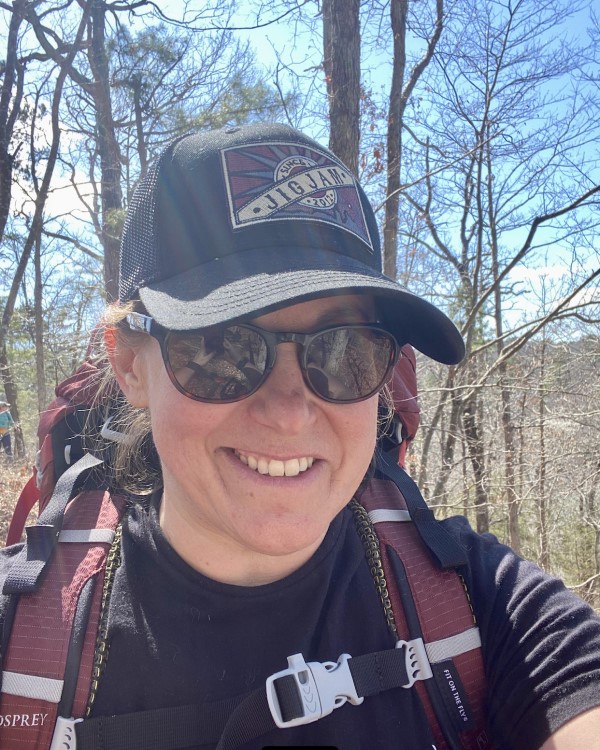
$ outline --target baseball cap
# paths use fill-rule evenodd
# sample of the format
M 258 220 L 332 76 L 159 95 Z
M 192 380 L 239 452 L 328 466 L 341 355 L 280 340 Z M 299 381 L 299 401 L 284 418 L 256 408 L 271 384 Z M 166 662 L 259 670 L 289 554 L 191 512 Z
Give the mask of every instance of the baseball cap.
M 464 341 L 452 321 L 440 310 L 383 274 L 378 226 L 369 201 L 353 175 L 330 151 L 288 125 L 261 123 L 181 136 L 169 145 L 138 184 L 131 201 L 122 236 L 119 299 L 123 302 L 140 297 L 148 313 L 163 327 L 176 331 L 208 327 L 260 315 L 291 304 L 340 293 L 369 293 L 376 298 L 379 317 L 401 344 L 409 343 L 426 355 L 447 365 L 459 362 L 464 356 Z

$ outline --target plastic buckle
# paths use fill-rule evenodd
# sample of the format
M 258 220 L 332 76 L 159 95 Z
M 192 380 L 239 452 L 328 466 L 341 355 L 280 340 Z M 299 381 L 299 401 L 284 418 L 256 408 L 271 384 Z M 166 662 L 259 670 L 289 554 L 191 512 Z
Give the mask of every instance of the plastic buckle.
M 132 445 L 134 441 L 133 436 L 114 430 L 109 426 L 113 418 L 112 416 L 109 416 L 103 424 L 100 433 L 101 437 L 108 441 L 112 441 L 128 445 Z
M 405 656 L 406 671 L 408 678 L 408 683 L 401 686 L 404 688 L 410 688 L 418 681 L 429 679 L 433 677 L 433 673 L 431 667 L 426 651 L 424 641 L 420 638 L 409 641 L 401 640 L 397 642 L 395 648 L 406 647 Z
M 354 705 L 360 705 L 365 698 L 357 695 L 355 685 L 348 664 L 351 655 L 342 654 L 336 662 L 311 662 L 307 664 L 300 653 L 288 657 L 288 668 L 269 677 L 266 681 L 267 698 L 270 710 L 276 725 L 281 729 L 311 723 L 327 715 L 348 702 Z M 274 683 L 279 679 L 290 675 L 294 677 L 304 712 L 303 716 L 285 721 L 283 718 Z
M 77 742 L 75 728 L 75 724 L 82 722 L 84 719 L 65 718 L 59 716 L 56 721 L 55 728 L 50 747 L 50 750 L 76 750 Z

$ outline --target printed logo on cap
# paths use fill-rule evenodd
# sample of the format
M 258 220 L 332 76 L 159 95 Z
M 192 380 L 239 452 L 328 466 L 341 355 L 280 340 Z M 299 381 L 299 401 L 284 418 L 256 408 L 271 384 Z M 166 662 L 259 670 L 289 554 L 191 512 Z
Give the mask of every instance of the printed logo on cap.
M 269 221 L 307 219 L 331 224 L 356 236 L 373 252 L 373 248 L 354 177 L 344 166 L 329 155 L 310 147 L 292 143 L 256 143 L 222 150 L 223 166 L 228 195 L 230 217 L 234 230 Z

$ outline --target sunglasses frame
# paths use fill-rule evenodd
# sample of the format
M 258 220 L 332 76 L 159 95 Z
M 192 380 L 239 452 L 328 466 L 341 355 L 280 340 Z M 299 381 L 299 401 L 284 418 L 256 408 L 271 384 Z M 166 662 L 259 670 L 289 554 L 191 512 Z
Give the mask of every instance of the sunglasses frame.
M 179 382 L 175 376 L 168 355 L 168 340 L 171 335 L 180 334 L 192 334 L 204 332 L 211 329 L 207 328 L 173 331 L 160 325 L 150 316 L 136 312 L 126 315 L 126 322 L 132 331 L 147 333 L 158 341 L 164 365 L 171 381 L 178 391 L 192 400 L 205 403 L 220 404 L 234 403 L 245 399 L 257 392 L 267 379 L 276 362 L 277 346 L 282 343 L 293 343 L 299 345 L 298 361 L 304 381 L 309 390 L 322 400 L 339 405 L 357 403 L 366 400 L 381 390 L 390 377 L 393 369 L 401 355 L 401 347 L 393 335 L 378 323 L 368 324 L 350 324 L 330 326 L 311 333 L 287 332 L 275 332 L 266 330 L 245 322 L 231 322 L 213 328 L 220 329 L 236 326 L 256 332 L 263 338 L 267 347 L 267 360 L 264 372 L 251 391 L 236 398 L 226 399 L 205 398 L 189 393 Z M 385 374 L 377 386 L 367 394 L 358 398 L 344 400 L 325 397 L 314 388 L 309 379 L 307 371 L 306 354 L 311 342 L 319 335 L 341 329 L 364 329 L 374 331 L 385 336 L 391 344 L 390 356 Z

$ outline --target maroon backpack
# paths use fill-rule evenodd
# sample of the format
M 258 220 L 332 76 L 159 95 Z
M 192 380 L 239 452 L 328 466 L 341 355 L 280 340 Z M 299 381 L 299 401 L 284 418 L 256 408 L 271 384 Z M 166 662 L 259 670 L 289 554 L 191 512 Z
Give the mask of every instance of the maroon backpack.
M 104 357 L 99 351 L 101 330 L 98 326 L 92 333 L 85 359 L 75 372 L 56 387 L 55 398 L 41 414 L 37 429 L 38 449 L 32 475 L 24 487 L 16 503 L 7 535 L 6 547 L 20 541 L 29 514 L 38 502 L 39 514 L 47 506 L 60 476 L 86 452 L 83 443 L 82 432 L 97 392 L 102 368 L 105 363 Z

